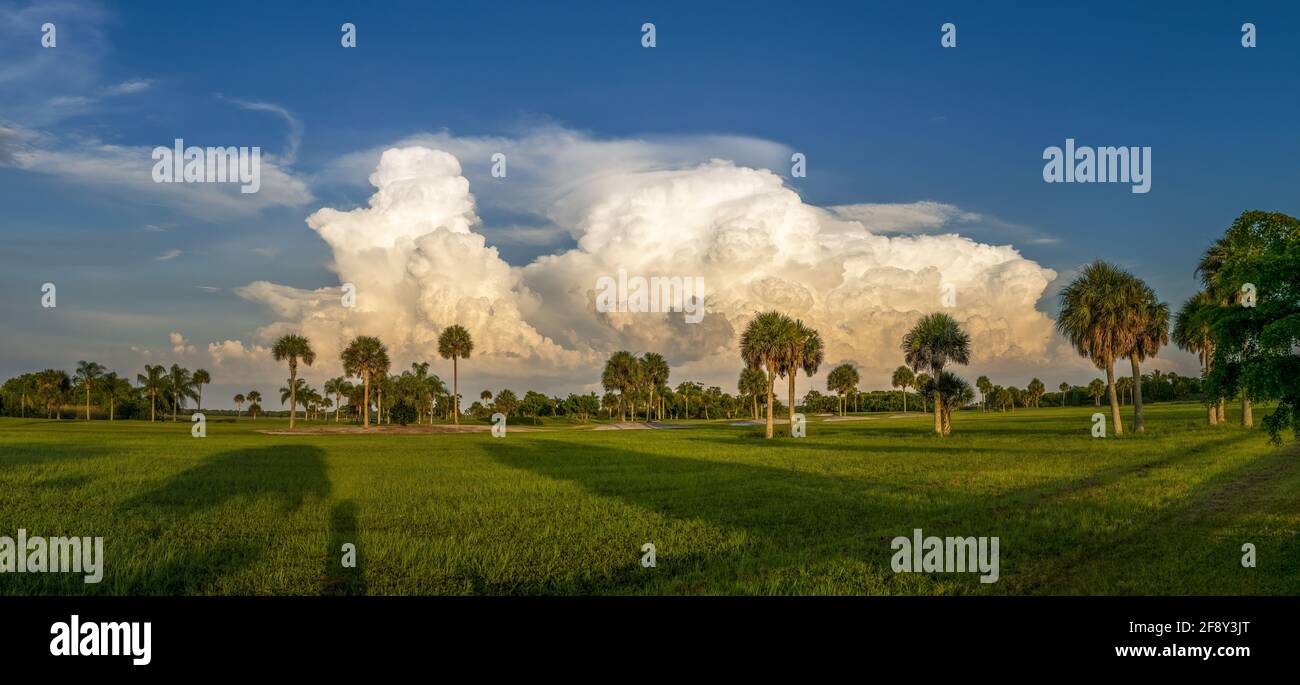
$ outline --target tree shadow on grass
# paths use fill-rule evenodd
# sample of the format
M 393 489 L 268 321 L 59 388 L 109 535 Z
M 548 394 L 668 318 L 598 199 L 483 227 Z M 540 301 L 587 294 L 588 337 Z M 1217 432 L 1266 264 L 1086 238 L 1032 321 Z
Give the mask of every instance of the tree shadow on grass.
M 365 580 L 363 550 L 358 538 L 357 519 L 357 506 L 353 499 L 335 503 L 331 511 L 330 526 L 330 541 L 324 559 L 320 594 L 327 596 L 354 596 L 367 594 L 367 585 Z M 343 566 L 344 553 L 342 548 L 346 544 L 354 545 L 355 566 L 351 567 Z
M 200 464 L 173 477 L 154 490 L 130 498 L 119 506 L 119 512 L 144 538 L 116 548 L 123 551 L 150 548 L 153 557 L 164 561 L 128 578 L 114 578 L 112 591 L 125 594 L 192 594 L 206 592 L 221 576 L 257 564 L 273 541 L 266 532 L 248 527 L 261 521 L 259 516 L 241 517 L 234 512 L 268 506 L 284 517 L 301 509 L 307 497 L 327 498 L 332 488 L 325 472 L 323 451 L 313 446 L 288 443 L 270 447 L 243 449 L 219 453 L 203 460 Z
M 79 461 L 103 457 L 109 453 L 104 446 L 72 443 L 46 442 L 23 442 L 21 443 L 0 443 L 0 477 L 25 466 L 40 465 L 56 466 L 72 461 Z
M 664 455 L 607 445 L 600 446 L 557 439 L 523 442 L 493 441 L 484 447 L 497 463 L 555 480 L 575 483 L 591 494 L 614 499 L 677 521 L 701 520 L 723 528 L 748 532 L 745 550 L 726 558 L 699 551 L 685 560 L 668 560 L 671 568 L 694 567 L 695 577 L 722 579 L 727 589 L 727 576 L 756 578 L 795 569 L 814 573 L 842 561 L 865 563 L 887 572 L 893 538 L 921 527 L 928 535 L 1002 536 L 1004 576 L 1013 575 L 1017 565 L 1031 559 L 1063 573 L 1080 556 L 1074 551 L 1084 546 L 1095 555 L 1108 545 L 1142 537 L 1162 522 L 1132 518 L 1127 510 L 1116 510 L 1109 487 L 1123 482 L 1138 483 L 1149 469 L 1199 462 L 1241 437 L 1228 436 L 1190 449 L 1174 449 L 1097 470 L 1005 489 L 993 496 L 958 486 L 901 487 L 877 477 L 834 476 L 757 464 Z M 1159 519 L 1194 506 L 1216 486 L 1198 481 L 1185 496 L 1161 507 Z M 629 567 L 604 580 L 614 584 L 612 592 L 646 587 L 650 577 Z M 1011 586 L 1034 592 L 1051 592 L 1057 586 L 1051 577 L 1041 577 Z M 973 576 L 961 580 L 973 592 L 1002 592 L 1007 585 L 981 587 Z M 655 539 L 663 530 L 629 531 L 629 544 Z M 591 580 L 572 579 L 569 591 L 591 592 Z M 1125 523 L 1119 531 L 1107 527 L 1117 517 Z M 953 581 L 955 576 L 938 574 L 936 581 Z M 1214 481 L 1232 480 L 1233 474 L 1224 474 Z

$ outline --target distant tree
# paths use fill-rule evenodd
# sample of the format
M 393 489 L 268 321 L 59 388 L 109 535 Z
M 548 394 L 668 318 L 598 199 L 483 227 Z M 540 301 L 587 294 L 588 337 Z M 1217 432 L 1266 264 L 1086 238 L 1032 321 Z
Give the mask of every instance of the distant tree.
M 828 390 L 836 393 L 839 397 L 839 413 L 842 417 L 845 413 L 848 396 L 855 391 L 860 378 L 859 373 L 852 364 L 845 363 L 837 366 L 828 373 L 826 382 Z
M 84 389 L 85 397 L 85 404 L 86 420 L 90 421 L 90 397 L 94 384 L 99 381 L 105 372 L 105 368 L 96 362 L 88 362 L 83 360 L 78 362 L 77 368 L 74 378 L 78 384 Z
M 243 405 L 246 401 L 245 395 L 241 393 L 237 393 L 232 399 L 236 405 L 237 411 L 237 416 L 242 415 L 242 409 Z
M 976 387 L 980 392 L 982 399 L 981 403 L 984 410 L 987 411 L 989 402 L 989 396 L 993 390 L 993 385 L 987 376 L 981 374 L 976 381 Z
M 471 335 L 464 327 L 457 324 L 449 326 L 440 334 L 438 342 L 438 349 L 440 356 L 444 359 L 451 359 L 453 363 L 453 422 L 458 425 L 460 410 L 460 398 L 458 388 L 458 359 L 468 359 L 473 351 L 474 345 Z
M 950 363 L 968 365 L 970 354 L 970 337 L 951 316 L 943 313 L 932 313 L 921 318 L 904 336 L 901 347 L 907 364 L 915 371 L 928 370 L 932 378 L 937 378 L 939 373 Z M 942 404 L 941 395 L 943 384 L 938 382 L 934 401 L 935 433 L 943 435 L 941 408 Z
M 1087 390 L 1090 396 L 1092 396 L 1094 403 L 1094 407 L 1100 407 L 1100 398 L 1106 391 L 1107 386 L 1105 382 L 1100 379 L 1095 379 L 1089 383 Z
M 747 396 L 751 399 L 753 419 L 757 421 L 760 417 L 758 407 L 758 397 L 765 393 L 766 376 L 762 370 L 746 367 L 741 372 L 738 382 L 738 390 L 743 396 Z
M 71 387 L 71 381 L 67 373 L 61 370 L 47 369 L 36 373 L 35 380 L 37 399 L 45 406 L 47 418 L 53 417 L 61 420 L 61 408 Z
M 901 388 L 902 402 L 902 410 L 905 414 L 907 410 L 906 400 L 907 398 L 907 389 L 915 383 L 915 376 L 912 370 L 905 366 L 899 366 L 893 373 L 891 379 L 891 387 L 897 388 Z
M 372 382 L 375 378 L 386 378 L 391 363 L 387 349 L 377 337 L 369 336 L 358 336 L 351 341 L 341 354 L 341 360 L 346 374 L 363 379 L 363 402 L 362 406 L 363 428 L 368 428 L 370 424 L 370 390 Z
M 740 349 L 742 359 L 749 368 L 760 369 L 766 372 L 765 392 L 767 398 L 765 438 L 770 439 L 774 437 L 773 392 L 774 383 L 779 371 L 782 356 L 790 338 L 795 322 L 788 317 L 775 311 L 769 311 L 755 315 L 747 325 L 741 336 Z
M 789 423 L 793 427 L 796 401 L 796 377 L 801 368 L 809 377 L 815 374 L 825 359 L 824 346 L 820 333 L 798 319 L 786 327 L 778 355 L 778 373 L 785 376 L 788 382 Z
M 323 386 L 325 393 L 335 396 L 335 422 L 338 423 L 343 397 L 348 394 L 351 384 L 345 377 L 335 377 L 327 380 Z
M 1202 379 L 1207 378 L 1212 368 L 1214 344 L 1210 322 L 1210 314 L 1216 306 L 1206 292 L 1200 291 L 1184 302 L 1176 316 L 1171 336 L 1174 342 L 1179 348 L 1197 355 L 1202 364 Z M 1208 424 L 1215 425 L 1219 422 L 1218 407 L 1212 400 L 1208 405 Z
M 1061 405 L 1063 408 L 1066 404 L 1066 399 L 1071 387 L 1068 382 L 1063 382 L 1057 387 L 1061 394 Z
M 514 392 L 508 389 L 503 389 L 497 393 L 494 402 L 494 408 L 499 412 L 508 416 L 514 415 L 520 409 L 520 402 Z
M 641 357 L 642 377 L 649 388 L 649 397 L 647 405 L 647 421 L 650 421 L 650 408 L 654 406 L 657 389 L 668 381 L 670 373 L 670 367 L 662 355 L 652 352 L 648 352 Z M 664 419 L 660 414 L 658 420 Z
M 1033 378 L 1028 385 L 1026 389 L 1026 393 L 1031 405 L 1036 408 L 1039 406 L 1039 402 L 1045 392 L 1045 385 L 1037 378 Z
M 186 399 L 198 399 L 194 389 L 193 377 L 189 370 L 181 367 L 177 364 L 173 364 L 167 374 L 166 381 L 172 400 L 172 416 L 173 422 L 177 422 L 178 410 L 183 405 Z
M 605 390 L 619 390 L 619 401 L 620 421 L 626 421 L 628 397 L 638 383 L 638 378 L 641 372 L 641 363 L 637 356 L 626 350 L 619 350 L 612 354 L 606 363 L 602 371 L 601 383 Z
M 202 411 L 201 404 L 202 386 L 206 384 L 210 384 L 212 380 L 209 372 L 203 369 L 196 369 L 193 373 L 192 380 L 196 393 L 196 406 L 198 411 Z
M 116 407 L 123 402 L 130 401 L 135 391 L 127 380 L 119 377 L 115 372 L 105 374 L 100 384 L 102 397 L 109 407 L 109 421 L 115 420 Z
M 257 413 L 261 412 L 261 407 L 259 403 L 262 399 L 260 392 L 256 390 L 253 390 L 246 393 L 246 399 L 250 404 L 248 408 L 255 422 Z M 254 412 L 254 406 L 258 407 Z
M 286 334 L 278 339 L 272 347 L 272 355 L 276 361 L 287 361 L 290 374 L 290 388 L 296 391 L 297 370 L 299 361 L 310 367 L 314 362 L 316 355 L 307 338 L 298 334 Z M 296 397 L 291 399 L 290 430 L 294 430 L 296 418 Z

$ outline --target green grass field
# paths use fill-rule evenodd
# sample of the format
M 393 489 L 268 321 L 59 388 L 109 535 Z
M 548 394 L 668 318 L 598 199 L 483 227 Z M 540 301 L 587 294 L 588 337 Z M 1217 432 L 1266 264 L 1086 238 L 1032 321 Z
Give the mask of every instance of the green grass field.
M 951 439 L 936 439 L 928 416 L 835 422 L 811 418 L 807 438 L 763 441 L 760 428 L 700 423 L 683 430 L 596 431 L 566 423 L 533 433 L 408 435 L 265 435 L 256 430 L 285 427 L 285 421 L 209 420 L 206 439 L 192 438 L 189 423 L 94 422 L 0 419 L 0 534 L 104 536 L 107 560 L 103 582 L 88 586 L 76 574 L 0 574 L 0 594 L 1088 594 L 1294 594 L 1300 591 L 1300 448 L 1273 448 L 1258 430 L 1206 426 L 1200 405 L 1150 405 L 1146 435 L 1093 439 L 1089 407 L 1022 410 L 1012 414 L 959 412 Z M 934 536 L 1000 536 L 1001 581 L 985 585 L 973 574 L 892 573 L 890 540 L 916 528 Z M 358 547 L 357 569 L 340 568 L 340 547 L 347 541 Z M 1258 567 L 1242 568 L 1240 548 L 1246 541 L 1257 545 Z M 657 568 L 642 568 L 640 547 L 648 541 L 657 546 Z

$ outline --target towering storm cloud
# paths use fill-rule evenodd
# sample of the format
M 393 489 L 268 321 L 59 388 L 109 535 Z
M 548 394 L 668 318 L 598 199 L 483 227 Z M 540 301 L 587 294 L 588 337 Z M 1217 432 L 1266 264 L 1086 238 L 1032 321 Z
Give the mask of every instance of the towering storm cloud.
M 641 169 L 615 164 L 607 174 L 585 168 L 582 187 L 544 193 L 537 178 L 516 194 L 550 204 L 531 210 L 561 223 L 577 244 L 516 267 L 506 263 L 486 240 L 472 190 L 457 158 L 447 151 L 416 145 L 385 150 L 369 179 L 375 190 L 366 207 L 345 211 L 324 208 L 306 221 L 330 246 L 339 283 L 309 291 L 258 281 L 238 290 L 242 296 L 268 305 L 280 319 L 260 332 L 263 338 L 298 329 L 313 339 L 327 370 L 346 341 L 357 334 L 378 335 L 388 343 L 398 364 L 436 357 L 436 335 L 454 322 L 469 328 L 476 341 L 474 369 L 483 383 L 506 383 L 556 391 L 595 386 L 601 361 L 613 350 L 660 351 L 674 364 L 674 379 L 690 378 L 731 387 L 741 365 L 736 350 L 738 334 L 755 311 L 776 308 L 802 319 L 823 332 L 829 360 L 859 363 L 867 380 L 900 364 L 899 340 L 919 315 L 945 307 L 972 335 L 974 363 L 986 368 L 1045 362 L 1052 339 L 1052 322 L 1034 307 L 1056 273 L 1022 257 L 1013 247 L 981 244 L 957 235 L 882 235 L 863 223 L 872 215 L 810 206 L 775 173 L 726 161 Z M 604 312 L 596 310 L 597 278 L 618 276 L 621 269 L 630 276 L 703 278 L 707 296 L 703 321 L 689 324 L 681 313 Z M 340 285 L 355 284 L 356 306 L 343 306 Z

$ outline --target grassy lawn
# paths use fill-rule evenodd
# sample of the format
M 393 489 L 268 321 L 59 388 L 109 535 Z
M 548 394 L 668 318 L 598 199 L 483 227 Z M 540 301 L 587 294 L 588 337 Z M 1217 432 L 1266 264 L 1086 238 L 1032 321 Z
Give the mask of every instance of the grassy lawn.
M 959 412 L 950 439 L 931 437 L 929 416 L 833 422 L 811 417 L 806 439 L 763 441 L 760 427 L 735 427 L 722 420 L 679 430 L 595 431 L 559 424 L 495 439 L 486 433 L 426 435 L 265 435 L 256 430 L 286 427 L 285 420 L 209 420 L 206 439 L 191 438 L 189 423 L 94 422 L 0 419 L 0 534 L 103 536 L 107 560 L 103 582 L 88 586 L 75 574 L 2 574 L 0 594 L 970 594 L 1295 594 L 1300 592 L 1300 448 L 1272 448 L 1258 430 L 1206 426 L 1200 405 L 1150 405 L 1146 435 L 1093 439 L 1089 407 L 1021 410 L 1012 414 Z M 974 574 L 892 573 L 890 540 L 915 528 L 933 536 L 1000 536 L 1001 581 L 984 586 Z M 347 541 L 357 545 L 358 569 L 341 569 L 339 548 Z M 1258 568 L 1242 569 L 1240 547 L 1249 541 L 1258 547 Z M 640 566 L 640 547 L 648 541 L 657 545 L 657 568 Z

